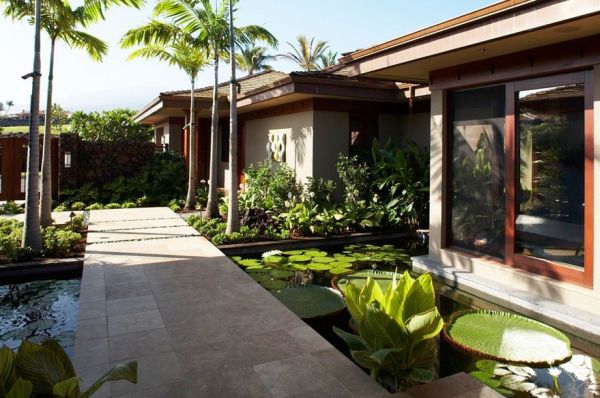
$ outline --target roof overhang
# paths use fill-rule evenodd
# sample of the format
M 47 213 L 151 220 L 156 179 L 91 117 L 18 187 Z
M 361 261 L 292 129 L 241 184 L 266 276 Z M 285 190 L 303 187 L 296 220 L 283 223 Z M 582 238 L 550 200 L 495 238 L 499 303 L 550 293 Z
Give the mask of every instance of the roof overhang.
M 147 125 L 157 125 L 169 118 L 181 118 L 189 116 L 190 106 L 190 101 L 189 96 L 177 95 L 161 95 L 153 100 L 134 116 L 134 121 Z M 210 117 L 212 105 L 212 98 L 199 97 L 195 99 L 195 111 L 198 117 Z M 221 98 L 219 102 L 221 116 L 229 112 L 227 107 L 228 103 L 226 99 Z
M 600 3 L 596 0 L 513 0 L 499 3 L 454 19 L 373 47 L 350 54 L 342 59 L 351 69 L 351 76 L 364 76 L 379 79 L 428 84 L 430 72 L 441 69 L 552 44 L 594 35 L 600 33 Z

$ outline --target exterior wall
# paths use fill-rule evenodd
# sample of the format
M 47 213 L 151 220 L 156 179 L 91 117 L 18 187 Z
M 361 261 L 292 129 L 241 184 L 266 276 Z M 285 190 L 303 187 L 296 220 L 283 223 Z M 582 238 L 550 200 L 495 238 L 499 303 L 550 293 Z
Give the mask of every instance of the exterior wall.
M 285 161 L 287 165 L 296 170 L 299 179 L 303 181 L 309 176 L 313 176 L 313 159 L 314 111 L 303 112 L 254 120 L 247 121 L 245 128 L 245 167 L 267 159 L 266 147 L 268 140 L 268 136 L 270 132 L 280 132 L 286 135 L 286 152 Z
M 339 187 L 339 179 L 335 165 L 338 154 L 341 153 L 347 155 L 349 151 L 349 114 L 345 112 L 314 111 L 314 129 L 313 176 L 334 180 Z
M 430 112 L 420 112 L 403 115 L 397 115 L 383 114 L 379 116 L 379 140 L 384 143 L 388 140 L 406 142 L 412 141 L 425 150 L 429 150 L 430 142 Z
M 431 154 L 430 173 L 431 184 L 430 205 L 430 222 L 429 259 L 441 262 L 443 266 L 458 268 L 486 278 L 491 281 L 499 281 L 517 290 L 521 290 L 535 294 L 551 301 L 572 306 L 588 312 L 597 313 L 600 306 L 600 223 L 595 222 L 593 226 L 594 232 L 594 287 L 590 289 L 536 274 L 524 272 L 504 265 L 498 262 L 480 257 L 469 255 L 444 247 L 444 202 L 443 159 L 444 149 L 444 109 L 445 95 L 443 90 L 433 90 L 431 94 L 431 123 L 430 150 Z M 600 198 L 600 65 L 595 65 L 594 70 L 594 146 L 595 157 L 594 164 L 594 198 Z

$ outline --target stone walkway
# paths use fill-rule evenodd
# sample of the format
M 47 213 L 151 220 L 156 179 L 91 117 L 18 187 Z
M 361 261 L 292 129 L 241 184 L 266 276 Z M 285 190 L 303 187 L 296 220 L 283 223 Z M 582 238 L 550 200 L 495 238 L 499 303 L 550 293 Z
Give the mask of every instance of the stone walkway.
M 118 382 L 108 384 L 94 397 L 173 397 L 387 397 L 388 393 L 285 307 L 176 215 L 166 208 L 92 211 L 82 282 L 76 342 L 75 365 L 86 386 L 113 365 L 131 360 L 138 360 L 138 385 Z M 492 397 L 497 395 L 471 379 L 457 378 L 450 397 Z M 397 396 L 416 397 L 429 396 L 426 390 L 414 394 Z M 429 393 L 439 391 L 434 383 L 427 386 Z

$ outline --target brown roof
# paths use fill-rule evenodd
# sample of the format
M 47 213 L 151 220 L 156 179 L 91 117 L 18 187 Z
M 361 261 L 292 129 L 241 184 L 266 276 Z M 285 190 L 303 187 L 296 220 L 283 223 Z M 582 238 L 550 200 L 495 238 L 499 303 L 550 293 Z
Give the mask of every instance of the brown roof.
M 239 94 L 242 96 L 249 92 L 254 91 L 265 86 L 271 85 L 289 77 L 289 75 L 285 73 L 277 71 L 265 71 L 250 75 L 237 79 L 237 80 L 241 87 Z M 213 85 L 204 87 L 195 90 L 195 98 L 212 98 L 213 90 Z M 190 90 L 180 90 L 160 93 L 160 96 L 184 96 L 189 97 L 190 94 Z M 227 97 L 229 93 L 229 82 L 226 82 L 219 84 L 219 98 Z
M 349 62 L 391 49 L 408 43 L 417 40 L 455 28 L 486 18 L 492 17 L 497 14 L 511 11 L 515 8 L 529 4 L 542 1 L 544 0 L 505 0 L 468 13 L 411 33 L 373 46 L 365 49 L 361 49 L 343 56 L 340 60 L 343 63 Z

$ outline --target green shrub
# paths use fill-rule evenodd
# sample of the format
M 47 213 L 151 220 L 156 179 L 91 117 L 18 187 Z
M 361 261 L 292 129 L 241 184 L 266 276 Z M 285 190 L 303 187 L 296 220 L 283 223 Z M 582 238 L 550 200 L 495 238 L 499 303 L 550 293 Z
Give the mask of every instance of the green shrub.
M 66 224 L 67 228 L 73 231 L 78 233 L 82 233 L 85 229 L 84 216 L 82 215 L 77 215 L 73 217 L 72 217 L 70 221 Z
M 24 209 L 13 201 L 8 201 L 4 204 L 0 205 L 0 215 L 7 215 L 20 214 L 24 212 Z
M 71 210 L 77 211 L 84 210 L 85 210 L 86 207 L 85 203 L 81 202 L 75 202 L 71 204 Z
M 22 248 L 21 246 L 23 231 L 23 223 L 17 221 L 13 219 L 0 219 L 0 251 L 3 251 L 9 262 L 21 262 L 30 260 L 33 256 L 32 250 L 28 247 Z
M 138 206 L 137 205 L 135 202 L 124 202 L 121 207 L 124 209 L 130 208 L 134 208 Z
M 336 166 L 338 174 L 344 185 L 344 199 L 345 203 L 356 203 L 362 200 L 367 201 L 371 198 L 372 192 L 371 171 L 368 165 L 364 162 L 360 162 L 357 156 L 349 157 L 339 154 L 337 159 Z
M 113 203 L 115 202 L 111 203 L 110 203 L 104 206 L 105 209 L 121 209 L 122 207 L 122 205 L 118 203 Z
M 73 247 L 81 238 L 80 234 L 67 228 L 63 229 L 59 229 L 55 227 L 47 227 L 42 231 L 43 245 L 43 249 L 45 257 L 65 257 L 70 253 Z
M 85 208 L 85 210 L 101 210 L 105 207 L 102 204 L 98 203 L 93 203 Z
M 209 188 L 208 184 L 205 180 L 201 180 L 199 184 L 198 185 L 196 195 L 197 206 L 200 208 L 206 208 L 208 200 L 208 194 Z
M 302 193 L 302 202 L 310 207 L 330 208 L 333 203 L 333 192 L 335 191 L 336 185 L 334 181 L 322 178 L 316 178 L 308 177 Z
M 151 127 L 143 125 L 134 121 L 133 117 L 137 112 L 133 110 L 125 109 L 116 109 L 111 111 L 85 113 L 81 111 L 73 112 L 71 123 L 71 131 L 80 135 L 83 140 L 97 141 L 101 140 L 108 141 L 149 141 L 153 135 L 153 131 Z
M 278 210 L 282 211 L 291 207 L 301 199 L 302 187 L 296 180 L 295 171 L 285 164 L 274 167 L 269 160 L 263 162 L 259 162 L 256 166 L 250 165 L 246 170 L 246 189 L 240 196 L 240 205 L 242 209 L 254 208 L 258 208 L 266 210 Z
M 63 203 L 54 208 L 53 211 L 58 212 L 65 212 L 70 210 L 68 206 L 64 203 Z

